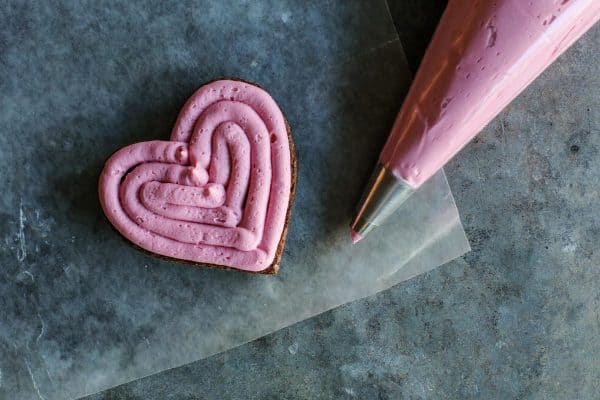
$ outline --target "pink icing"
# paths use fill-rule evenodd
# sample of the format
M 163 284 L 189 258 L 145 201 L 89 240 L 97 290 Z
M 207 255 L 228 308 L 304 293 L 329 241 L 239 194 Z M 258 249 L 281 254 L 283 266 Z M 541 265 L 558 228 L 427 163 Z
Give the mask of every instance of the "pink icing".
M 361 239 L 362 241 L 362 236 L 357 232 L 352 229 L 351 230 L 351 239 L 353 244 L 357 244 Z
M 435 173 L 467 143 L 550 64 L 600 18 L 600 0 L 505 0 L 491 1 L 469 0 L 451 0 L 437 29 L 380 157 L 381 162 L 412 187 L 417 188 Z
M 156 254 L 193 262 L 222 265 L 249 271 L 262 271 L 273 263 L 284 228 L 290 197 L 292 179 L 291 158 L 286 122 L 278 106 L 268 93 L 257 87 L 240 81 L 222 80 L 201 87 L 186 103 L 177 120 L 169 141 L 151 141 L 134 144 L 117 151 L 106 163 L 100 177 L 99 190 L 101 205 L 109 220 L 123 236 L 138 246 Z

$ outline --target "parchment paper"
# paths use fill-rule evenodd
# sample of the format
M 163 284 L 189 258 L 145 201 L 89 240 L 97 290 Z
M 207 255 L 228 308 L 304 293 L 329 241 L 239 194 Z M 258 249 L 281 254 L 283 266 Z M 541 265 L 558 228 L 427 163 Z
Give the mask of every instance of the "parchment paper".
M 0 6 L 0 173 L 3 189 L 0 194 L 0 336 L 0 398 L 74 398 L 223 351 L 339 305 L 377 292 L 461 255 L 469 249 L 444 173 L 438 174 L 384 226 L 353 248 L 347 234 L 350 217 L 411 80 L 402 50 L 384 1 L 169 1 L 121 1 L 3 2 Z M 278 101 L 291 124 L 299 155 L 298 190 L 281 270 L 276 277 L 204 269 L 163 261 L 135 250 L 117 235 L 102 215 L 97 199 L 97 178 L 104 160 L 119 147 L 141 140 L 166 139 L 183 101 L 203 82 L 222 76 L 241 77 L 261 84 Z

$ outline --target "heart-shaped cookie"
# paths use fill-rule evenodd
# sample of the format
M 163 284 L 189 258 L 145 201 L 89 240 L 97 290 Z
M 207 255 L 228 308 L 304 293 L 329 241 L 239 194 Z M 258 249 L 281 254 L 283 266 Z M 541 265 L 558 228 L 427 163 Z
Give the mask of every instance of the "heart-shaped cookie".
M 101 205 L 110 222 L 125 238 L 141 248 L 157 255 L 194 263 L 233 268 L 253 272 L 276 273 L 281 258 L 295 185 L 296 173 L 292 137 L 282 112 L 269 94 L 257 86 L 239 80 L 218 80 L 199 88 L 186 103 L 177 120 L 169 141 L 151 141 L 138 143 L 122 148 L 109 158 L 100 176 L 99 191 Z

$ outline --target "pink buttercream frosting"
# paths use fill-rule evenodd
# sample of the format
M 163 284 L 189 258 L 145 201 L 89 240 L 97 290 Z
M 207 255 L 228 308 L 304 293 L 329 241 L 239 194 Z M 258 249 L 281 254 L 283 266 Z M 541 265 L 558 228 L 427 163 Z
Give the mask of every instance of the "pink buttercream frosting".
M 379 160 L 410 186 L 417 188 L 433 175 L 567 48 L 600 18 L 600 0 L 450 0 L 392 130 Z
M 251 271 L 262 271 L 273 263 L 283 232 L 290 200 L 292 179 L 291 155 L 287 127 L 283 114 L 271 96 L 262 89 L 242 81 L 220 80 L 204 86 L 194 93 L 184 106 L 177 120 L 169 141 L 152 141 L 133 144 L 118 151 L 107 161 L 100 177 L 99 190 L 101 204 L 109 220 L 123 236 L 138 246 L 153 253 L 192 262 L 220 265 Z
M 353 244 L 357 244 L 358 242 L 362 240 L 362 236 L 357 232 L 352 229 L 351 230 L 351 239 Z

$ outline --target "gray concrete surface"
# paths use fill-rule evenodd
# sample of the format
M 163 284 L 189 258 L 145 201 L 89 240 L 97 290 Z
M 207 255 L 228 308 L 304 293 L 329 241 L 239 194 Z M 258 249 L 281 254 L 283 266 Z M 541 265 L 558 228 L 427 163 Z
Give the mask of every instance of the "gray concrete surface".
M 600 27 L 595 27 L 493 122 L 446 169 L 474 251 L 464 257 L 375 296 L 339 308 L 221 354 L 89 396 L 90 400 L 157 399 L 597 399 L 600 392 L 600 273 L 598 196 L 600 189 Z M 155 320 L 128 336 L 132 315 L 148 309 L 146 304 L 118 310 L 100 294 L 124 295 L 113 283 L 129 275 L 116 269 L 91 268 L 89 257 L 99 246 L 120 240 L 104 225 L 95 200 L 95 177 L 107 149 L 131 141 L 124 133 L 134 131 L 137 139 L 153 138 L 167 130 L 195 77 L 249 71 L 256 53 L 240 49 L 233 69 L 220 68 L 230 62 L 218 41 L 205 42 L 219 58 L 198 63 L 206 53 L 196 44 L 197 31 L 176 32 L 182 25 L 173 20 L 173 37 L 157 36 L 152 48 L 168 49 L 189 45 L 196 53 L 175 60 L 190 70 L 173 68 L 168 60 L 155 57 L 165 74 L 146 73 L 149 59 L 136 57 L 148 44 L 127 21 L 130 11 L 125 7 L 110 28 L 91 22 L 74 32 L 50 21 L 30 19 L 32 3 L 14 2 L 6 28 L 18 33 L 14 38 L 0 37 L 0 52 L 33 46 L 32 60 L 21 59 L 27 52 L 15 52 L 16 71 L 4 60 L 0 67 L 18 74 L 20 85 L 11 80 L 0 81 L 2 89 L 19 95 L 24 104 L 6 104 L 6 97 L 0 97 L 3 112 L 20 122 L 22 137 L 0 136 L 13 176 L 5 184 L 0 206 L 13 212 L 0 215 L 8 224 L 0 225 L 5 242 L 0 251 L 3 261 L 0 288 L 17 286 L 19 290 L 1 298 L 0 321 L 17 321 L 0 327 L 8 339 L 0 343 L 0 361 L 17 367 L 0 369 L 0 399 L 50 399 L 44 387 L 54 387 L 56 396 L 74 388 L 52 385 L 58 374 L 82 369 L 57 351 L 36 352 L 37 348 L 54 337 L 62 350 L 99 347 L 118 342 L 129 348 L 179 312 L 178 304 L 192 304 L 197 272 L 160 273 L 169 266 L 160 264 L 147 278 L 136 283 L 140 298 L 159 281 L 178 289 L 162 293 L 165 299 L 152 315 Z M 391 0 L 389 5 L 412 66 L 416 65 L 441 3 L 437 0 Z M 98 63 L 98 58 L 81 57 L 67 60 L 89 75 L 72 74 L 62 69 L 62 46 L 79 43 L 70 51 L 85 55 L 92 37 L 85 34 L 91 29 L 108 36 L 116 32 L 124 38 L 117 54 L 132 58 L 128 65 Z M 97 109 L 83 100 L 108 67 L 115 77 L 103 77 L 106 118 L 81 111 Z M 271 30 L 256 45 L 265 47 L 254 75 L 268 76 L 274 86 L 278 80 L 268 70 Z M 104 267 L 116 259 L 138 256 L 123 249 L 123 253 L 101 253 L 91 260 Z M 86 143 L 80 132 L 98 130 L 116 132 L 98 143 Z M 57 123 L 43 132 L 45 140 L 34 147 L 25 140 L 39 130 L 41 121 Z M 69 7 L 51 3 L 34 3 L 69 20 Z M 50 327 L 36 311 L 65 314 L 61 324 Z M 58 217 L 35 213 L 29 202 L 52 204 Z M 150 15 L 147 30 L 157 29 L 155 18 L 170 18 L 167 6 Z M 382 47 L 381 58 L 392 71 L 399 55 Z M 21 165 L 27 162 L 45 172 L 38 177 L 45 186 L 32 184 L 35 177 Z M 64 242 L 49 266 L 50 250 L 44 241 Z M 348 45 L 334 52 L 343 59 L 354 44 L 347 38 L 334 38 Z M 68 299 L 58 304 L 47 301 L 60 286 Z M 54 36 L 44 33 L 67 35 L 43 48 L 34 45 Z M 59 148 L 51 135 L 58 132 L 71 149 Z M 123 365 L 108 363 L 103 370 L 119 374 Z M 80 163 L 81 167 L 69 175 L 61 164 Z M 74 260 L 88 269 L 77 272 L 64 260 Z M 68 229 L 48 229 L 58 221 L 68 224 Z M 380 26 L 374 25 L 372 35 L 386 37 Z M 65 108 L 75 111 L 68 120 L 61 120 Z M 124 109 L 142 117 L 132 119 L 118 111 Z M 315 42 L 316 48 L 330 52 L 327 43 Z M 46 358 L 56 360 L 51 371 L 44 365 Z M 179 14 L 193 19 L 179 3 Z M 3 132 L 13 132 L 17 125 L 3 127 Z M 114 323 L 112 330 L 99 329 L 109 322 Z M 291 53 L 280 47 L 283 61 Z M 101 59 L 110 59 L 113 54 L 106 50 Z M 90 386 L 100 377 L 88 375 Z M 137 95 L 150 87 L 146 99 Z M 299 77 L 289 74 L 290 86 Z M 70 227 L 77 230 L 77 236 L 68 235 Z M 139 73 L 128 77 L 131 67 Z
M 333 398 L 382 399 L 597 399 L 600 392 L 600 269 L 600 213 L 597 206 L 600 192 L 600 27 L 596 26 L 566 53 L 453 160 L 446 170 L 474 250 L 465 257 L 378 295 L 342 307 L 217 356 L 156 375 L 89 397 L 95 400 L 137 399 L 201 399 L 224 398 L 301 399 Z M 402 0 L 395 0 L 390 10 L 404 13 L 419 12 L 402 6 Z
M 0 192 L 0 399 L 42 398 L 50 400 L 80 397 L 224 351 L 356 299 L 370 295 L 466 253 L 468 245 L 445 177 L 438 173 L 387 225 L 374 232 L 371 240 L 354 247 L 349 240 L 348 221 L 410 81 L 410 74 L 397 33 L 384 0 L 355 2 L 275 0 L 253 2 L 194 0 L 171 2 L 156 0 L 86 2 L 70 0 L 58 2 L 0 1 Z M 292 126 L 300 164 L 294 211 L 280 273 L 275 277 L 196 268 L 156 258 L 129 246 L 111 227 L 98 205 L 97 180 L 106 157 L 124 145 L 141 140 L 166 139 L 181 105 L 201 83 L 222 76 L 236 76 L 262 84 L 277 99 Z M 394 229 L 399 220 L 405 229 Z

